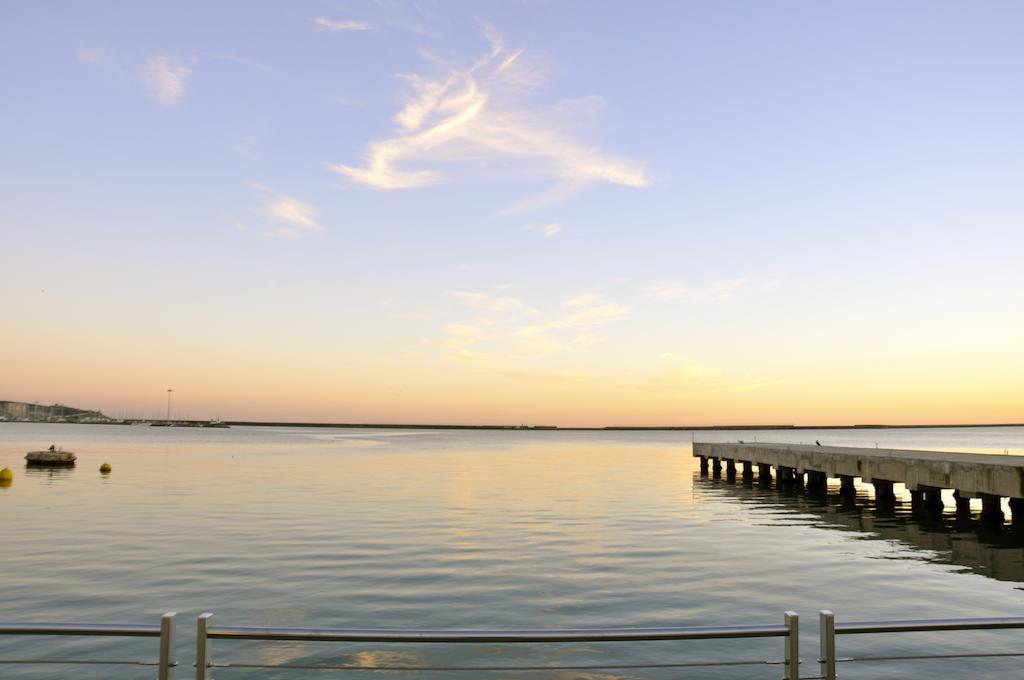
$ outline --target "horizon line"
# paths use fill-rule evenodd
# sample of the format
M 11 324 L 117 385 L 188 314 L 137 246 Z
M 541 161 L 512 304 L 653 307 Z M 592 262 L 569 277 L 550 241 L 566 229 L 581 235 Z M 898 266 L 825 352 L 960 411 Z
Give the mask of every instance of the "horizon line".
M 226 424 L 234 426 L 283 427 L 295 427 L 389 429 L 461 429 L 506 430 L 571 431 L 682 431 L 783 430 L 864 429 L 908 429 L 953 428 L 1014 427 L 1024 427 L 1024 423 L 955 423 L 933 424 L 845 424 L 813 425 L 772 424 L 706 425 L 596 426 L 562 426 L 556 425 L 442 424 L 380 423 L 335 423 L 292 421 L 259 421 L 225 420 Z

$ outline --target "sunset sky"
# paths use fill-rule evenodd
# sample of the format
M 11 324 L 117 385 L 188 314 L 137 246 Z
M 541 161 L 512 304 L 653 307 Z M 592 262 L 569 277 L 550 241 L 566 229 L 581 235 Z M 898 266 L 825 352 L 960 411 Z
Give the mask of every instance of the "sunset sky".
M 0 7 L 0 399 L 63 403 L 125 416 L 161 416 L 171 387 L 176 417 L 307 421 L 623 425 L 1023 422 L 1024 410 L 1024 4 L 1018 2 L 392 2 L 4 2 Z

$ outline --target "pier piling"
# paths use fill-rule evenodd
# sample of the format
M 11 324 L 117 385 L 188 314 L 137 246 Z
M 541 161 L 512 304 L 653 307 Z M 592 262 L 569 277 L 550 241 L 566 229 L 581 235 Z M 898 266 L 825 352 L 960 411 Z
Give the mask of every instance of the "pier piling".
M 744 481 L 748 481 L 752 480 L 753 476 L 753 465 L 751 461 L 742 461 L 742 476 Z
M 982 521 L 992 524 L 1002 524 L 1005 518 L 1001 506 L 1001 497 L 983 493 L 981 496 L 982 504 L 982 510 L 981 517 Z
M 896 498 L 893 488 L 893 482 L 888 480 L 876 479 L 872 481 L 875 493 L 875 500 L 877 504 L 885 504 L 887 505 L 895 503 Z
M 924 491 L 917 489 L 908 489 L 911 496 L 911 505 L 912 513 L 917 514 L 923 513 L 924 505 Z
M 933 515 L 941 515 L 944 509 L 944 503 L 941 494 L 941 489 L 933 487 L 923 487 L 923 508 L 926 513 Z
M 827 473 L 816 471 L 807 471 L 807 491 L 815 493 L 822 494 L 827 492 Z
M 971 519 L 971 511 L 970 498 L 961 494 L 960 490 L 958 489 L 953 492 L 956 510 L 956 517 L 959 522 L 969 522 Z
M 1011 522 L 1015 525 L 1019 526 L 1024 525 L 1024 499 L 1016 498 L 1009 498 L 1009 504 L 1011 512 Z
M 840 495 L 845 496 L 852 497 L 856 496 L 856 488 L 854 482 L 854 477 L 851 475 L 839 475 L 840 483 Z

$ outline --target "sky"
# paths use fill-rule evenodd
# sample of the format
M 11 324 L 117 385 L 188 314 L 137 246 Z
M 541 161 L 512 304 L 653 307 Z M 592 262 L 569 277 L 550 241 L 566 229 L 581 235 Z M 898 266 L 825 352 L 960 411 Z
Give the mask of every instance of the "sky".
M 8 2 L 0 3 L 0 399 L 66 404 L 131 417 L 162 416 L 173 388 L 173 417 L 379 423 L 533 424 L 561 426 L 1023 422 L 1024 404 L 1024 5 L 1018 2 L 516 2 Z

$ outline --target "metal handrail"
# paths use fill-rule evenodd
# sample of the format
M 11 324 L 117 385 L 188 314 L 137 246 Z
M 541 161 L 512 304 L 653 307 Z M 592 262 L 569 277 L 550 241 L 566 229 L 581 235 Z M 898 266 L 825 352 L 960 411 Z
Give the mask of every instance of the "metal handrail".
M 160 633 L 160 625 L 154 624 L 103 624 L 81 623 L 47 623 L 43 622 L 23 623 L 0 622 L 0 635 L 51 635 L 94 636 L 139 637 L 158 637 Z
M 771 637 L 786 636 L 789 629 L 783 625 L 771 626 L 743 626 L 721 627 L 609 629 L 519 630 L 496 630 L 478 631 L 456 630 L 352 629 L 265 628 L 261 627 L 225 627 L 209 628 L 206 636 L 211 638 L 288 641 L 386 642 L 425 643 L 512 643 L 682 640 L 734 638 Z
M 799 680 L 799 615 L 787 610 L 783 625 L 757 625 L 693 627 L 502 630 L 442 630 L 254 627 L 210 627 L 213 613 L 204 613 L 197 618 L 196 680 L 209 680 L 209 671 L 213 666 L 211 640 L 238 640 L 415 643 L 546 643 L 693 640 L 782 637 L 784 641 L 783 662 L 785 669 L 784 680 Z M 997 617 L 836 622 L 834 613 L 824 609 L 820 614 L 820 677 L 824 680 L 837 680 L 837 661 L 883 661 L 942 658 L 1024 656 L 1024 653 L 986 653 L 876 657 L 838 659 L 836 652 L 836 635 L 981 630 L 1024 629 L 1024 617 Z M 175 663 L 173 653 L 175 612 L 163 614 L 159 625 L 141 624 L 48 623 L 0 622 L 0 635 L 154 637 L 161 639 L 158 662 L 158 680 L 171 680 Z M 28 660 L 0 660 L 3 664 L 128 663 L 123 661 Z M 661 664 L 665 667 L 715 665 L 723 663 Z M 452 668 L 443 670 L 510 670 L 509 668 Z M 416 671 L 425 669 L 411 666 L 388 669 Z M 755 663 L 732 661 L 724 665 Z M 546 667 L 542 670 L 557 670 L 561 667 Z
M 243 639 L 247 640 L 416 643 L 535 643 L 691 640 L 779 637 L 785 638 L 784 661 L 787 666 L 785 680 L 797 680 L 799 668 L 799 616 L 794 612 L 785 612 L 783 625 L 756 625 L 709 627 L 689 627 L 537 630 L 453 630 L 282 628 L 258 627 L 211 627 L 212 613 L 203 613 L 197 620 L 196 680 L 209 680 L 209 670 L 212 666 L 212 639 Z
M 149 637 L 155 637 L 160 639 L 158 662 L 158 680 L 171 680 L 173 669 L 176 665 L 173 655 L 175 612 L 163 613 L 159 624 L 106 624 L 80 623 L 0 622 L 0 635 L 67 636 Z M 60 660 L 49 661 L 19 660 L 13 663 L 27 664 L 32 663 L 65 663 Z
M 840 635 L 945 631 L 964 630 L 999 630 L 1024 628 L 1024 617 L 997 617 L 907 620 L 836 622 L 834 613 L 829 610 L 822 610 L 819 615 L 820 625 L 820 656 L 819 660 L 821 675 L 825 680 L 837 680 L 837 660 L 835 636 Z M 973 654 L 970 656 L 999 656 L 997 655 Z M 959 655 L 944 655 L 950 657 Z
M 835 626 L 836 634 L 864 634 L 894 632 L 916 632 L 985 629 L 1005 629 L 1024 628 L 1024 617 L 990 617 L 982 618 L 934 619 L 928 620 L 908 620 L 848 622 L 838 622 Z

